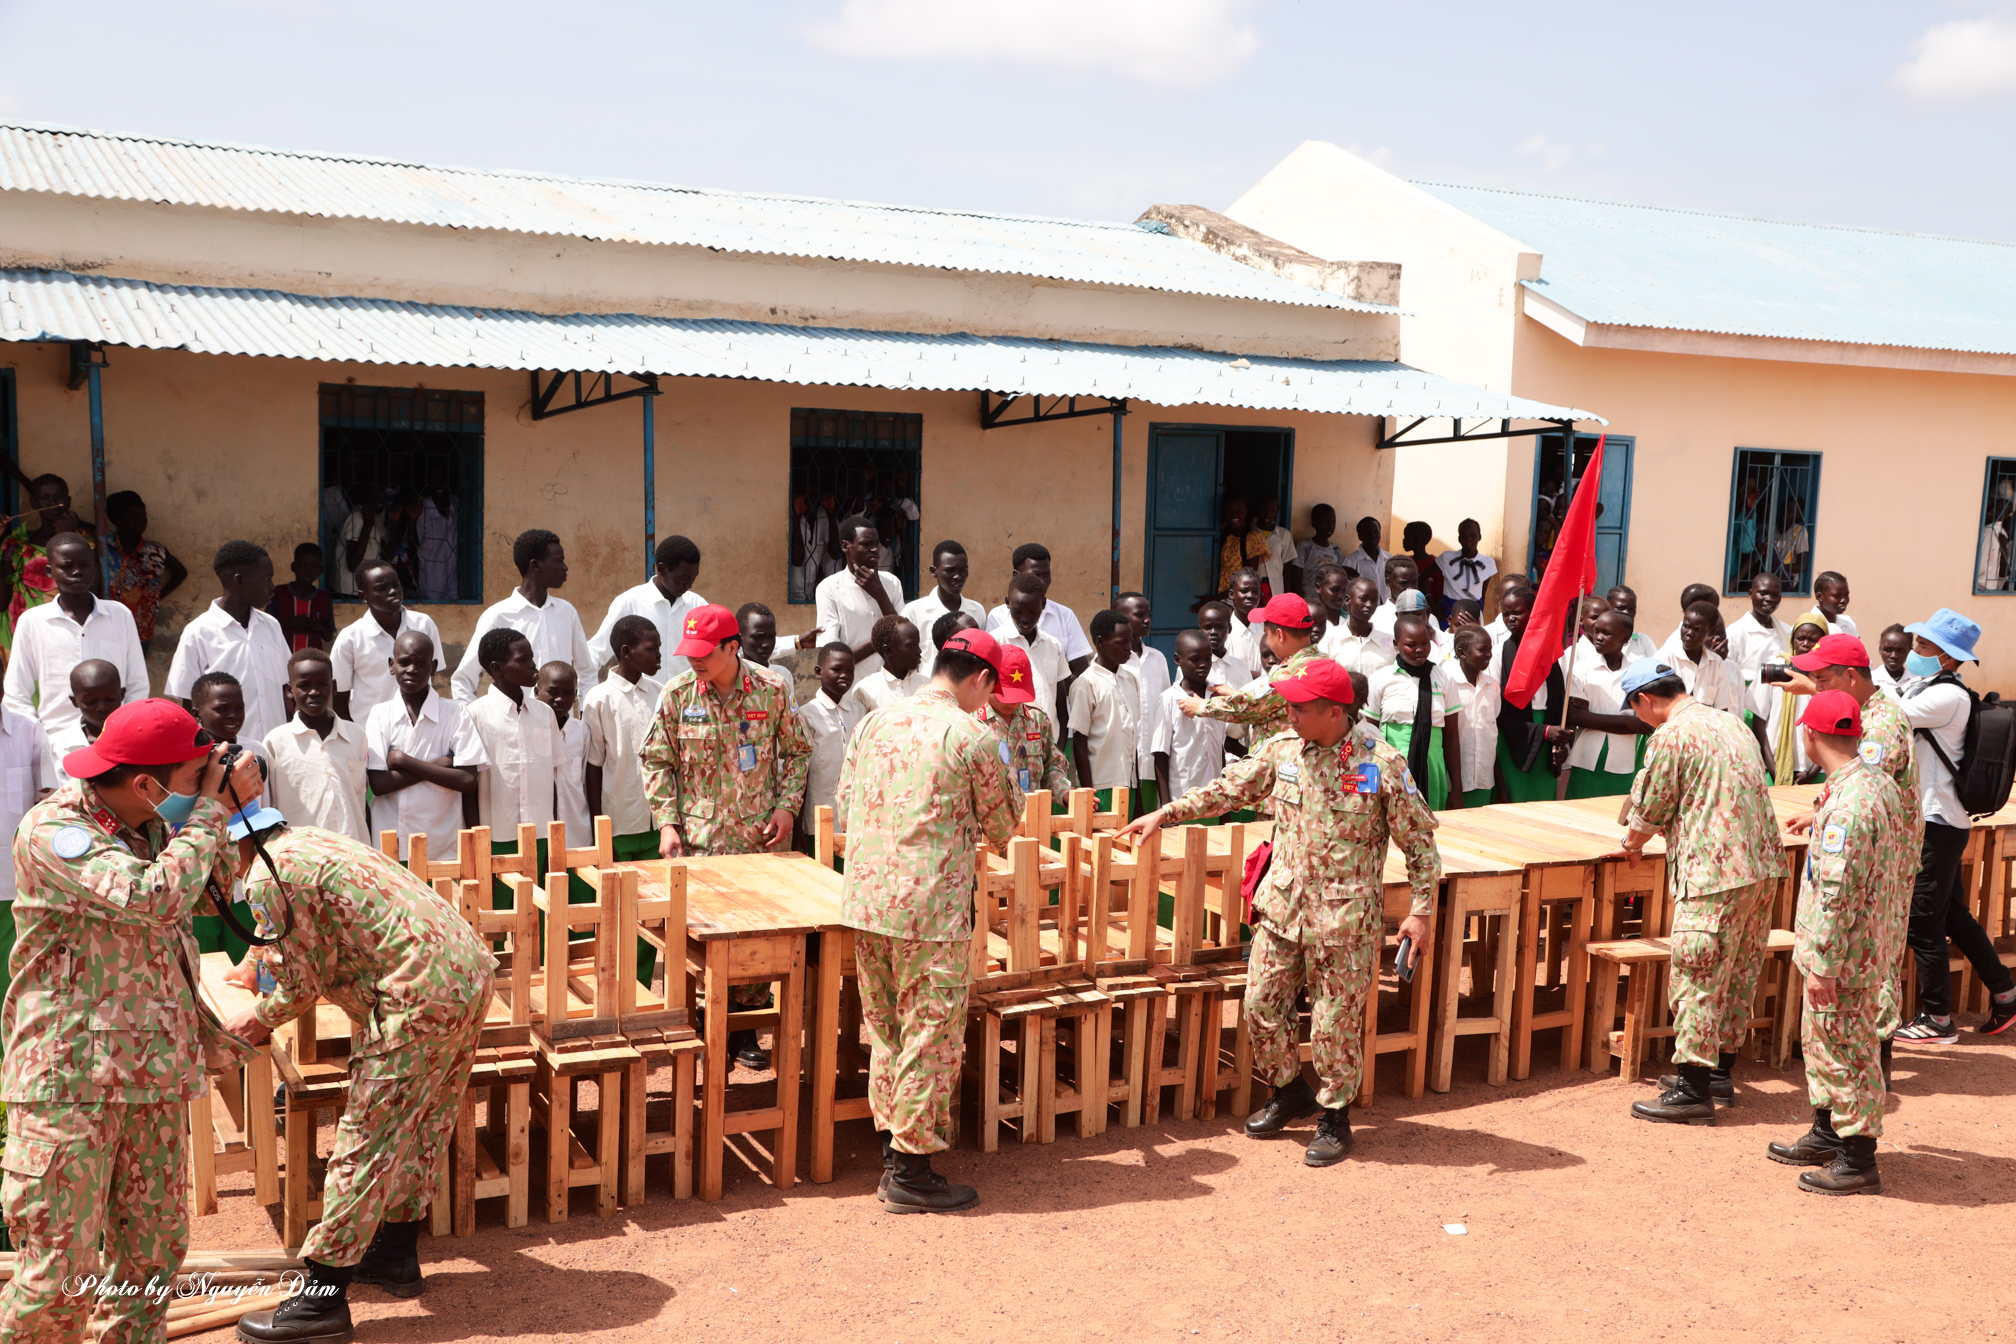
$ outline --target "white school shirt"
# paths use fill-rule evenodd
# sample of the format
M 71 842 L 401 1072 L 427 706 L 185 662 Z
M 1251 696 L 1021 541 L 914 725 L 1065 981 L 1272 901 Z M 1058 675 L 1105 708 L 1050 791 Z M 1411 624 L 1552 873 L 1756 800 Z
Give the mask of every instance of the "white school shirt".
M 1081 657 L 1093 657 L 1093 651 L 1088 639 L 1074 612 L 1068 607 L 1052 599 L 1046 599 L 1046 605 L 1038 621 L 1038 629 L 1051 635 L 1058 641 L 1065 654 L 1067 664 Z M 987 615 L 986 628 L 999 639 L 1003 631 L 1014 632 L 1015 626 L 1004 602 L 992 608 Z M 1235 618 L 1235 631 L 1239 625 Z
M 1095 662 L 1073 681 L 1068 697 L 1070 732 L 1087 736 L 1090 747 L 1090 774 L 1092 788 L 1133 787 L 1138 761 L 1139 691 L 1133 672 L 1125 665 L 1112 672 Z
M 1872 679 L 1878 688 L 1892 694 L 1893 698 L 1898 698 L 1904 683 L 1909 677 L 1900 678 L 1892 676 L 1888 668 L 1878 659 L 1871 671 Z
M 1658 647 L 1645 633 L 1635 630 L 1624 644 L 1622 652 L 1627 663 L 1658 656 Z
M 124 704 L 148 697 L 151 689 L 145 659 L 131 611 L 123 603 L 93 598 L 93 606 L 82 625 L 70 617 L 56 600 L 25 610 L 15 623 L 11 653 L 4 678 L 5 706 L 41 722 L 48 737 L 80 720 L 80 713 L 70 699 L 70 673 L 80 662 L 100 658 L 120 669 Z
M 1059 729 L 1057 707 L 1057 689 L 1070 675 L 1065 647 L 1046 630 L 1039 627 L 1034 641 L 1025 639 L 1011 623 L 1007 628 L 994 631 L 998 642 L 1022 648 L 1029 656 L 1032 668 L 1034 703 L 1044 711 L 1053 742 Z
M 1460 715 L 1458 742 L 1462 791 L 1493 788 L 1495 784 L 1495 754 L 1498 737 L 1497 719 L 1501 706 L 1501 690 L 1495 673 L 1488 667 L 1480 673 L 1476 683 L 1471 683 L 1457 664 L 1446 664 L 1450 673 L 1449 688 L 1453 709 Z
M 1207 686 L 1219 686 L 1240 687 L 1252 680 L 1255 674 L 1254 669 L 1228 650 L 1228 654 L 1222 658 L 1214 657 L 1207 679 Z
M 1482 603 L 1488 583 L 1499 572 L 1494 558 L 1481 552 L 1467 560 L 1460 548 L 1442 552 L 1436 559 L 1444 579 L 1444 595 L 1453 600 L 1470 599 Z
M 585 789 L 585 758 L 588 745 L 588 731 L 582 720 L 570 716 L 560 727 L 563 751 L 555 771 L 556 803 L 556 818 L 566 824 L 567 846 L 577 848 L 592 845 L 594 841 L 593 820 L 589 813 Z
M 1630 663 L 1621 659 L 1618 669 L 1611 669 L 1591 650 L 1586 657 L 1579 655 L 1565 692 L 1570 699 L 1583 699 L 1591 711 L 1600 714 L 1626 714 L 1620 683 Z M 1583 728 L 1579 733 L 1569 753 L 1567 765 L 1571 768 L 1595 770 L 1601 753 L 1604 773 L 1629 774 L 1636 770 L 1636 753 L 1639 735 L 1603 733 Z M 1566 676 L 1565 655 L 1562 668 Z
M 46 790 L 53 790 L 71 782 L 71 778 L 63 768 L 62 762 L 70 753 L 85 748 L 89 743 L 81 719 L 47 735 L 47 746 L 43 758 L 40 775 L 40 787 Z
M 1313 606 L 1315 599 L 1315 572 L 1318 567 L 1327 563 L 1343 566 L 1345 553 L 1334 544 L 1320 544 L 1313 537 L 1298 543 L 1296 547 L 1296 562 L 1303 575 L 1303 595 Z
M 588 734 L 584 763 L 601 769 L 601 809 L 611 818 L 613 835 L 656 834 L 657 830 L 646 795 L 640 751 L 654 721 L 664 682 L 649 676 L 640 676 L 634 684 L 620 674 L 612 674 L 581 697 L 581 720 Z
M 1698 663 L 1687 656 L 1677 630 L 1653 656 L 1674 670 L 1693 698 L 1712 708 L 1741 715 L 1746 693 L 1740 675 L 1729 661 L 1704 646 Z
M 835 806 L 837 787 L 852 731 L 861 720 L 857 705 L 850 705 L 846 699 L 835 702 L 821 690 L 794 710 L 811 747 L 810 762 L 805 796 L 800 815 L 801 826 L 810 834 L 816 806 Z
M 1367 702 L 1363 713 L 1365 718 L 1378 723 L 1410 727 L 1414 724 L 1420 686 L 1419 678 L 1404 672 L 1397 662 L 1368 676 Z M 1453 678 L 1447 665 L 1435 665 L 1428 680 L 1431 694 L 1431 727 L 1442 727 L 1454 703 Z
M 416 759 L 432 761 L 448 756 L 453 767 L 483 771 L 489 761 L 469 710 L 429 689 L 417 714 L 410 713 L 402 697 L 375 705 L 364 726 L 368 769 L 387 771 L 388 752 L 395 749 Z M 408 837 L 425 833 L 430 855 L 443 860 L 455 851 L 459 831 L 463 828 L 463 794 L 425 781 L 391 793 L 373 797 L 370 808 L 373 831 L 396 830 L 401 858 L 408 858 Z
M 368 721 L 371 711 L 379 704 L 400 698 L 400 692 L 390 667 L 393 646 L 399 636 L 411 632 L 423 633 L 432 641 L 436 659 L 441 658 L 442 644 L 439 630 L 432 618 L 403 605 L 396 633 L 388 633 L 368 608 L 357 620 L 340 630 L 331 645 L 330 654 L 335 690 L 349 693 L 349 720 L 360 725 Z
M 1234 612 L 1227 640 L 1228 655 L 1236 660 L 1248 670 L 1249 677 L 1261 675 L 1262 667 L 1261 657 L 1265 627 L 1264 623 L 1254 626 Z
M 817 586 L 815 624 L 820 630 L 820 642 L 843 642 L 855 649 L 870 643 L 874 625 L 884 614 L 877 603 L 856 581 L 851 570 L 843 569 L 822 580 Z M 900 613 L 905 604 L 899 581 L 887 571 L 877 571 L 892 612 Z M 857 681 L 882 667 L 880 654 L 872 654 L 856 663 Z
M 172 699 L 189 700 L 196 679 L 210 672 L 225 672 L 235 677 L 241 685 L 246 712 L 239 741 L 262 744 L 265 735 L 288 720 L 284 691 L 288 679 L 287 666 L 292 652 L 277 620 L 265 611 L 254 610 L 243 627 L 224 610 L 221 599 L 217 600 L 183 627 L 164 687 L 164 695 Z
M 851 705 L 856 723 L 874 711 L 912 698 L 930 682 L 930 676 L 921 666 L 905 678 L 896 678 L 885 666 L 864 677 L 858 676 L 843 699 L 843 704 Z
M 0 824 L 10 838 L 18 830 L 25 814 L 37 802 L 50 750 L 48 739 L 43 727 L 36 719 L 8 708 L 0 708 Z M 12 902 L 16 895 L 16 876 L 14 863 L 0 861 L 0 902 Z
M 1144 643 L 1142 649 L 1131 654 L 1126 665 L 1136 677 L 1138 696 L 1137 718 L 1138 778 L 1152 781 L 1155 777 L 1151 741 L 1157 716 L 1161 713 L 1163 693 L 1172 683 L 1170 661 L 1160 650 Z
M 1859 631 L 1853 620 L 1847 613 L 1843 612 L 1829 622 L 1831 633 L 1841 633 L 1860 639 Z
M 327 739 L 297 716 L 270 731 L 262 741 L 272 767 L 267 792 L 271 803 L 293 824 L 310 826 L 342 835 L 376 848 L 366 805 L 368 746 L 363 728 L 337 715 Z
M 1351 634 L 1347 618 L 1327 628 L 1316 647 L 1324 656 L 1338 663 L 1348 671 L 1357 671 L 1369 677 L 1372 673 L 1395 662 L 1396 656 L 1390 636 L 1375 629 L 1362 638 Z
M 1288 564 L 1297 558 L 1297 550 L 1292 531 L 1286 527 L 1278 525 L 1263 535 L 1269 549 L 1269 557 L 1260 570 L 1269 584 L 1272 594 L 1279 595 L 1285 592 L 1285 570 Z
M 1729 650 L 1728 659 L 1736 668 L 1748 691 L 1745 708 L 1760 714 L 1768 712 L 1768 705 L 1756 692 L 1758 672 L 1767 659 L 1785 655 L 1789 649 L 1792 627 L 1774 617 L 1772 627 L 1759 626 L 1754 611 L 1746 611 L 1738 619 L 1726 623 L 1726 637 Z
M 1355 574 L 1371 580 L 1383 595 L 1386 591 L 1385 567 L 1393 554 L 1383 549 L 1378 551 L 1376 558 L 1367 555 L 1361 543 L 1346 553 L 1341 563 Z
M 675 602 L 667 600 L 655 581 L 647 581 L 621 592 L 611 603 L 598 629 L 588 641 L 589 659 L 598 671 L 614 661 L 613 630 L 618 620 L 631 615 L 642 616 L 652 622 L 661 639 L 661 665 L 658 677 L 663 684 L 687 670 L 691 663 L 673 652 L 680 641 L 684 618 L 693 610 L 708 603 L 705 598 L 690 590 Z M 593 685 L 592 680 L 584 680 L 583 687 Z M 611 670 L 602 679 L 615 676 Z
M 1964 830 L 1971 827 L 1971 818 L 1958 799 L 1956 782 L 1925 739 L 1917 736 L 1917 730 L 1927 730 L 1948 759 L 1958 764 L 1963 754 L 1966 728 L 1972 707 L 1964 689 L 1949 683 L 1934 684 L 1927 678 L 1906 678 L 1897 700 L 1914 732 L 1914 746 L 1920 777 L 1920 805 L 1924 819 Z
M 512 840 L 520 823 L 529 822 L 542 826 L 556 818 L 556 774 L 566 752 L 557 721 L 549 706 L 538 700 L 527 687 L 519 704 L 493 685 L 466 710 L 482 743 L 487 765 L 479 777 L 479 824 L 492 827 L 493 840 Z
M 1151 763 L 1154 753 L 1167 754 L 1171 797 L 1162 800 L 1164 805 L 1218 778 L 1223 773 L 1227 724 L 1221 720 L 1183 715 L 1179 702 L 1190 694 L 1180 683 L 1165 689 L 1159 698 L 1149 743 Z
M 920 667 L 928 671 L 935 661 L 936 647 L 932 639 L 932 630 L 937 621 L 954 613 L 943 604 L 935 587 L 921 597 L 903 606 L 899 613 L 918 629 L 922 654 Z M 986 610 L 978 601 L 961 595 L 959 611 L 972 618 L 976 626 L 984 630 L 988 623 Z
M 515 588 L 502 600 L 483 610 L 469 639 L 464 655 L 451 678 L 452 697 L 465 705 L 477 702 L 482 669 L 477 659 L 482 637 L 494 628 L 507 627 L 525 635 L 532 647 L 536 667 L 555 661 L 567 662 L 575 667 L 579 686 L 594 685 L 598 669 L 590 654 L 585 633 L 574 606 L 550 591 L 543 605 L 534 606 Z

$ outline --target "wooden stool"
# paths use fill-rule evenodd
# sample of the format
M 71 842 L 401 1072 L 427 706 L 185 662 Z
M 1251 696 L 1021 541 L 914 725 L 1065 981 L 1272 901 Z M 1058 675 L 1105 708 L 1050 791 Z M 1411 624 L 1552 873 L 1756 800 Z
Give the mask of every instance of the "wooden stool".
M 1661 977 L 1642 973 L 1642 968 L 1671 964 L 1671 936 L 1593 943 L 1587 948 L 1592 961 L 1601 966 L 1633 969 L 1622 1031 L 1604 1032 L 1599 1043 L 1602 1070 L 1606 1072 L 1610 1056 L 1622 1059 L 1620 1077 L 1631 1082 L 1642 1074 L 1649 1041 L 1673 1038 L 1675 1027 L 1660 1024 L 1654 1009 L 1663 1006 L 1654 1000 L 1654 989 Z M 1796 941 L 1790 930 L 1772 929 L 1767 936 L 1766 963 L 1760 976 L 1760 989 L 1778 976 L 1776 1013 L 1752 1014 L 1748 1031 L 1765 1030 L 1774 1040 L 1783 1038 L 1779 1025 L 1791 1003 L 1790 954 Z
M 1589 937 L 1592 942 L 1616 942 L 1632 934 L 1640 937 L 1665 936 L 1670 932 L 1671 902 L 1666 880 L 1665 858 L 1647 855 L 1636 865 L 1620 860 L 1603 860 L 1596 865 L 1594 912 Z M 1658 980 L 1664 978 L 1664 961 L 1637 962 L 1639 969 L 1613 960 L 1599 963 L 1592 959 L 1587 962 L 1589 975 L 1588 1008 L 1584 1026 L 1584 1067 L 1593 1072 L 1607 1072 L 1611 1061 L 1609 1038 L 1618 1025 L 1620 971 L 1630 970 Z M 1656 1016 L 1665 1013 L 1664 997 L 1656 994 L 1649 1000 Z M 1635 922 L 1628 917 L 1625 904 L 1636 896 L 1639 908 Z
M 661 1153 L 671 1157 L 675 1199 L 693 1196 L 693 1168 L 696 1070 L 705 1046 L 690 1029 L 677 1038 L 668 1030 L 658 1043 L 640 1043 L 626 1035 L 638 1055 L 625 1080 L 623 1140 L 623 1205 L 634 1206 L 645 1201 L 646 1160 Z M 670 1116 L 663 1128 L 649 1125 L 648 1077 L 657 1067 L 668 1064 L 673 1068 L 673 1089 L 669 1099 Z
M 1515 929 L 1521 911 L 1522 883 L 1518 876 L 1456 876 L 1447 881 L 1448 896 L 1443 918 L 1437 1002 L 1430 1087 L 1437 1092 L 1450 1091 L 1455 1038 L 1460 1035 L 1483 1034 L 1492 1036 L 1486 1081 L 1502 1086 L 1508 1073 L 1513 1018 Z M 1481 994 L 1488 975 L 1493 1009 L 1488 1016 L 1459 1017 L 1459 996 L 1467 920 L 1473 916 L 1480 920 L 1480 936 L 1472 962 L 1473 990 Z M 1502 921 L 1494 941 L 1485 926 L 1492 917 Z M 1495 942 L 1495 956 L 1486 952 Z
M 194 1216 L 204 1216 L 218 1212 L 217 1175 L 253 1171 L 255 1196 L 262 1206 L 280 1202 L 279 1160 L 274 1109 L 274 1073 L 271 1055 L 261 1047 L 243 1065 L 208 1071 L 205 1090 L 186 1104 L 190 1132 L 190 1186 Z
M 473 1235 L 478 1199 L 505 1198 L 507 1227 L 521 1227 L 529 1223 L 529 1131 L 531 1086 L 537 1072 L 536 1050 L 530 1044 L 479 1049 L 459 1111 L 453 1138 L 448 1200 L 436 1202 L 433 1212 L 436 1235 L 442 1234 L 441 1215 L 448 1212 L 452 1234 L 459 1237 Z M 479 1095 L 487 1097 L 485 1124 L 479 1131 L 475 1121 L 475 1104 Z
M 1562 1027 L 1560 1066 L 1564 1071 L 1576 1067 L 1581 1059 L 1588 963 L 1587 952 L 1595 894 L 1595 874 L 1591 864 L 1565 866 L 1529 867 L 1525 874 L 1520 914 L 1521 926 L 1515 971 L 1510 1076 L 1521 1081 L 1530 1075 L 1533 1034 L 1537 1031 Z M 1534 1003 L 1538 970 L 1539 932 L 1543 912 L 1565 905 L 1569 911 L 1569 932 L 1566 942 L 1567 984 L 1562 1008 L 1535 1015 Z
M 558 1043 L 540 1042 L 530 1101 L 532 1127 L 543 1131 L 547 1161 L 545 1191 L 546 1217 L 549 1224 L 567 1220 L 569 1190 L 580 1186 L 597 1190 L 597 1214 L 608 1215 L 617 1210 L 622 1133 L 624 1079 L 642 1057 L 619 1036 L 574 1038 Z M 595 1078 L 599 1102 L 592 1154 L 583 1139 L 584 1121 L 576 1095 L 580 1079 Z
M 1215 1118 L 1220 1092 L 1231 1091 L 1230 1109 L 1241 1118 L 1251 1111 L 1253 1082 L 1250 1029 L 1243 1010 L 1248 975 L 1243 962 L 1237 968 L 1220 971 L 1212 977 L 1216 987 L 1206 992 L 1202 1008 L 1204 1023 L 1197 1117 L 1206 1120 Z M 1228 1028 L 1222 1023 L 1224 1004 L 1233 1006 L 1233 1024 Z

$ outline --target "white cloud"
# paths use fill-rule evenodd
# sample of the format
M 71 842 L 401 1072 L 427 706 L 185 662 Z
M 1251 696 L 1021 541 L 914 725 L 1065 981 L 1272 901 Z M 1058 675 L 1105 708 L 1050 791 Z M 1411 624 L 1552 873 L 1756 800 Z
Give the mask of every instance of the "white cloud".
M 1216 82 L 1235 74 L 1260 46 L 1258 30 L 1238 17 L 1251 0 L 844 0 L 836 16 L 808 26 L 804 33 L 814 45 L 837 55 L 936 62 L 1013 63 L 1048 66 L 1074 75 L 1105 71 L 1144 83 L 1184 87 Z
M 1567 145 L 1549 141 L 1544 134 L 1536 134 L 1514 148 L 1520 157 L 1538 159 L 1544 171 L 1552 172 L 1564 166 L 1572 156 L 1573 152 Z
M 1946 106 L 2016 97 L 2016 19 L 1991 17 L 1951 21 L 1928 29 L 1913 46 L 1911 58 L 1896 69 L 1889 82 L 1909 100 L 1925 106 Z

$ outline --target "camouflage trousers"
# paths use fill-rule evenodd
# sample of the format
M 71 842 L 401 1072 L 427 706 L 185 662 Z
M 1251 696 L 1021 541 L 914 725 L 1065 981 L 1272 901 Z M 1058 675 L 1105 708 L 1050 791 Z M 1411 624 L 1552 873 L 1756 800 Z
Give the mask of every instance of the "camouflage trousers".
M 302 1255 L 333 1267 L 356 1265 L 382 1222 L 409 1222 L 421 1219 L 438 1187 L 438 1162 L 456 1124 L 491 994 L 488 982 L 460 1032 L 404 1047 L 391 1056 L 361 1063 L 365 1076 L 353 1076 L 335 1138 L 324 1186 L 322 1220 L 308 1232 Z
M 1810 1106 L 1831 1109 L 1833 1128 L 1838 1135 L 1881 1137 L 1885 1095 L 1880 1058 L 1881 1035 L 1878 1029 L 1883 993 L 1879 987 L 1843 988 L 1837 990 L 1836 1004 L 1830 1009 L 1816 1009 L 1809 1003 L 1805 1006 L 1801 1033 Z
M 1720 1053 L 1738 1051 L 1746 1038 L 1769 931 L 1769 907 L 1777 882 L 1769 880 L 1677 903 L 1672 936 L 1670 1002 L 1675 1032 L 1674 1063 L 1718 1066 Z
M 11 1103 L 0 1200 L 18 1254 L 14 1277 L 0 1292 L 0 1339 L 15 1344 L 52 1344 L 83 1339 L 87 1312 L 93 1338 L 120 1344 L 163 1339 L 170 1296 L 166 1290 L 189 1245 L 186 1102 L 167 1101 L 129 1104 Z
M 870 1051 L 869 1099 L 876 1128 L 890 1133 L 896 1152 L 926 1154 L 948 1149 L 953 1141 L 970 978 L 969 943 L 910 940 L 857 930 L 855 937 L 857 975 Z
M 1277 1089 L 1293 1081 L 1300 1071 L 1295 1009 L 1298 992 L 1306 986 L 1311 1000 L 1311 1056 L 1320 1084 L 1318 1099 L 1327 1110 L 1345 1106 L 1355 1098 L 1361 1080 L 1364 1013 L 1367 995 L 1374 983 L 1379 940 L 1360 938 L 1333 945 L 1310 945 L 1283 936 L 1264 923 L 1255 925 L 1245 998 L 1255 1074 Z

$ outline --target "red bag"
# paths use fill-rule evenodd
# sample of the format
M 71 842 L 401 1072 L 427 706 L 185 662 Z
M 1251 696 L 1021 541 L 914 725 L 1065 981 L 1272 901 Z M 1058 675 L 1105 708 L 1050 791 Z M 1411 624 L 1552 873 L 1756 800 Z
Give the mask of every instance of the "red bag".
M 1256 846 L 1247 856 L 1240 890 L 1242 898 L 1242 922 L 1250 925 L 1252 903 L 1258 888 L 1269 870 L 1273 848 L 1272 841 L 1265 841 Z

